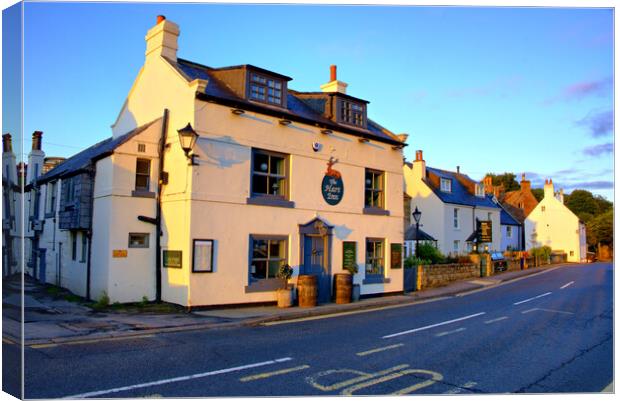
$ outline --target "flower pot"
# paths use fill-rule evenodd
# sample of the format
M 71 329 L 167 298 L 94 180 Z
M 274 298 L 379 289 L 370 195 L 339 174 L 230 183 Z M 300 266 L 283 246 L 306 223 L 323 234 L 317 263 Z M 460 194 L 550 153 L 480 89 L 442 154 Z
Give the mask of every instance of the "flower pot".
M 335 285 L 336 301 L 337 304 L 345 304 L 351 302 L 352 286 L 352 275 L 348 273 L 339 273 L 334 276 Z
M 355 302 L 359 301 L 361 293 L 361 288 L 359 284 L 353 284 L 352 289 L 352 301 Z
M 277 306 L 281 308 L 284 308 L 291 307 L 293 303 L 293 296 L 292 289 L 291 289 L 285 288 L 287 289 L 280 289 L 276 290 L 277 302 Z

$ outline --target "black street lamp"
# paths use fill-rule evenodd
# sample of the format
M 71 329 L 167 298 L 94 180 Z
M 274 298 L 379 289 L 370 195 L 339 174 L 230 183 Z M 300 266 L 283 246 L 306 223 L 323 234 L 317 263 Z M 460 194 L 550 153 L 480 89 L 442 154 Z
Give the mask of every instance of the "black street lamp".
M 416 206 L 415 210 L 412 214 L 413 217 L 416 224 L 416 243 L 415 256 L 418 257 L 419 232 L 419 222 L 421 217 L 421 213 Z
M 189 122 L 184 128 L 178 130 L 179 140 L 180 145 L 184 152 L 187 158 L 190 159 L 190 165 L 198 165 L 195 161 L 196 155 L 192 154 L 192 155 L 189 154 L 191 150 L 192 150 L 199 135 L 198 135 Z

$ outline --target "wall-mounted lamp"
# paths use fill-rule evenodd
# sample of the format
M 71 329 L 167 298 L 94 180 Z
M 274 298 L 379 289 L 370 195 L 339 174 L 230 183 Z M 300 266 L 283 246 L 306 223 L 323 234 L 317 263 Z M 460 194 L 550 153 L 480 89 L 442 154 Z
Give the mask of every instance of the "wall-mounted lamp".
M 185 153 L 186 157 L 191 160 L 189 165 L 198 165 L 195 160 L 196 155 L 194 154 L 191 155 L 189 154 L 192 150 L 199 135 L 195 131 L 189 122 L 184 128 L 178 130 L 179 138 L 179 142 L 181 147 Z
M 358 141 L 361 143 L 365 143 L 369 142 L 369 139 L 365 138 L 358 138 Z
M 236 115 L 241 115 L 245 113 L 245 111 L 241 109 L 235 108 L 236 109 L 231 109 L 231 112 Z
M 280 125 L 287 126 L 291 124 L 291 121 L 286 119 L 280 119 L 279 122 Z
M 333 134 L 332 133 L 332 131 L 328 129 L 325 129 L 321 130 L 321 133 L 327 135 Z

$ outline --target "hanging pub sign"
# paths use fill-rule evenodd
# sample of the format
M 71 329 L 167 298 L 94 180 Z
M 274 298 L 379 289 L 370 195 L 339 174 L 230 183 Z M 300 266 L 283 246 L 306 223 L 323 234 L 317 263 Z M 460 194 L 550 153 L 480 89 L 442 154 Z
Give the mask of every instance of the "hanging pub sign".
M 477 220 L 477 235 L 478 243 L 488 243 L 492 242 L 492 224 L 491 220 L 483 221 Z
M 327 164 L 328 168 L 322 181 L 321 188 L 324 200 L 330 205 L 337 205 L 341 200 L 343 196 L 344 190 L 343 182 L 339 171 L 332 169 L 332 166 L 339 161 L 331 156 Z

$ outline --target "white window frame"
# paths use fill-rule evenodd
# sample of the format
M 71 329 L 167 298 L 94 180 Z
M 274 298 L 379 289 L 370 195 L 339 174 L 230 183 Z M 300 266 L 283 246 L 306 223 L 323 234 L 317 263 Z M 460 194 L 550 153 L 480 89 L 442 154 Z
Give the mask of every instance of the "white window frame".
M 440 190 L 443 192 L 447 192 L 451 193 L 452 192 L 451 189 L 452 180 L 444 178 L 440 178 Z
M 506 229 L 506 234 L 507 238 L 512 238 L 512 226 L 507 226 Z
M 481 184 L 476 184 L 475 189 L 475 195 L 479 197 L 484 197 L 484 186 Z
M 454 240 L 453 243 L 453 248 L 454 252 L 456 252 L 458 253 L 460 249 L 460 241 L 458 240 Z
M 460 213 L 459 208 L 454 208 L 453 211 L 453 228 L 456 229 L 460 229 L 460 219 L 459 217 Z

